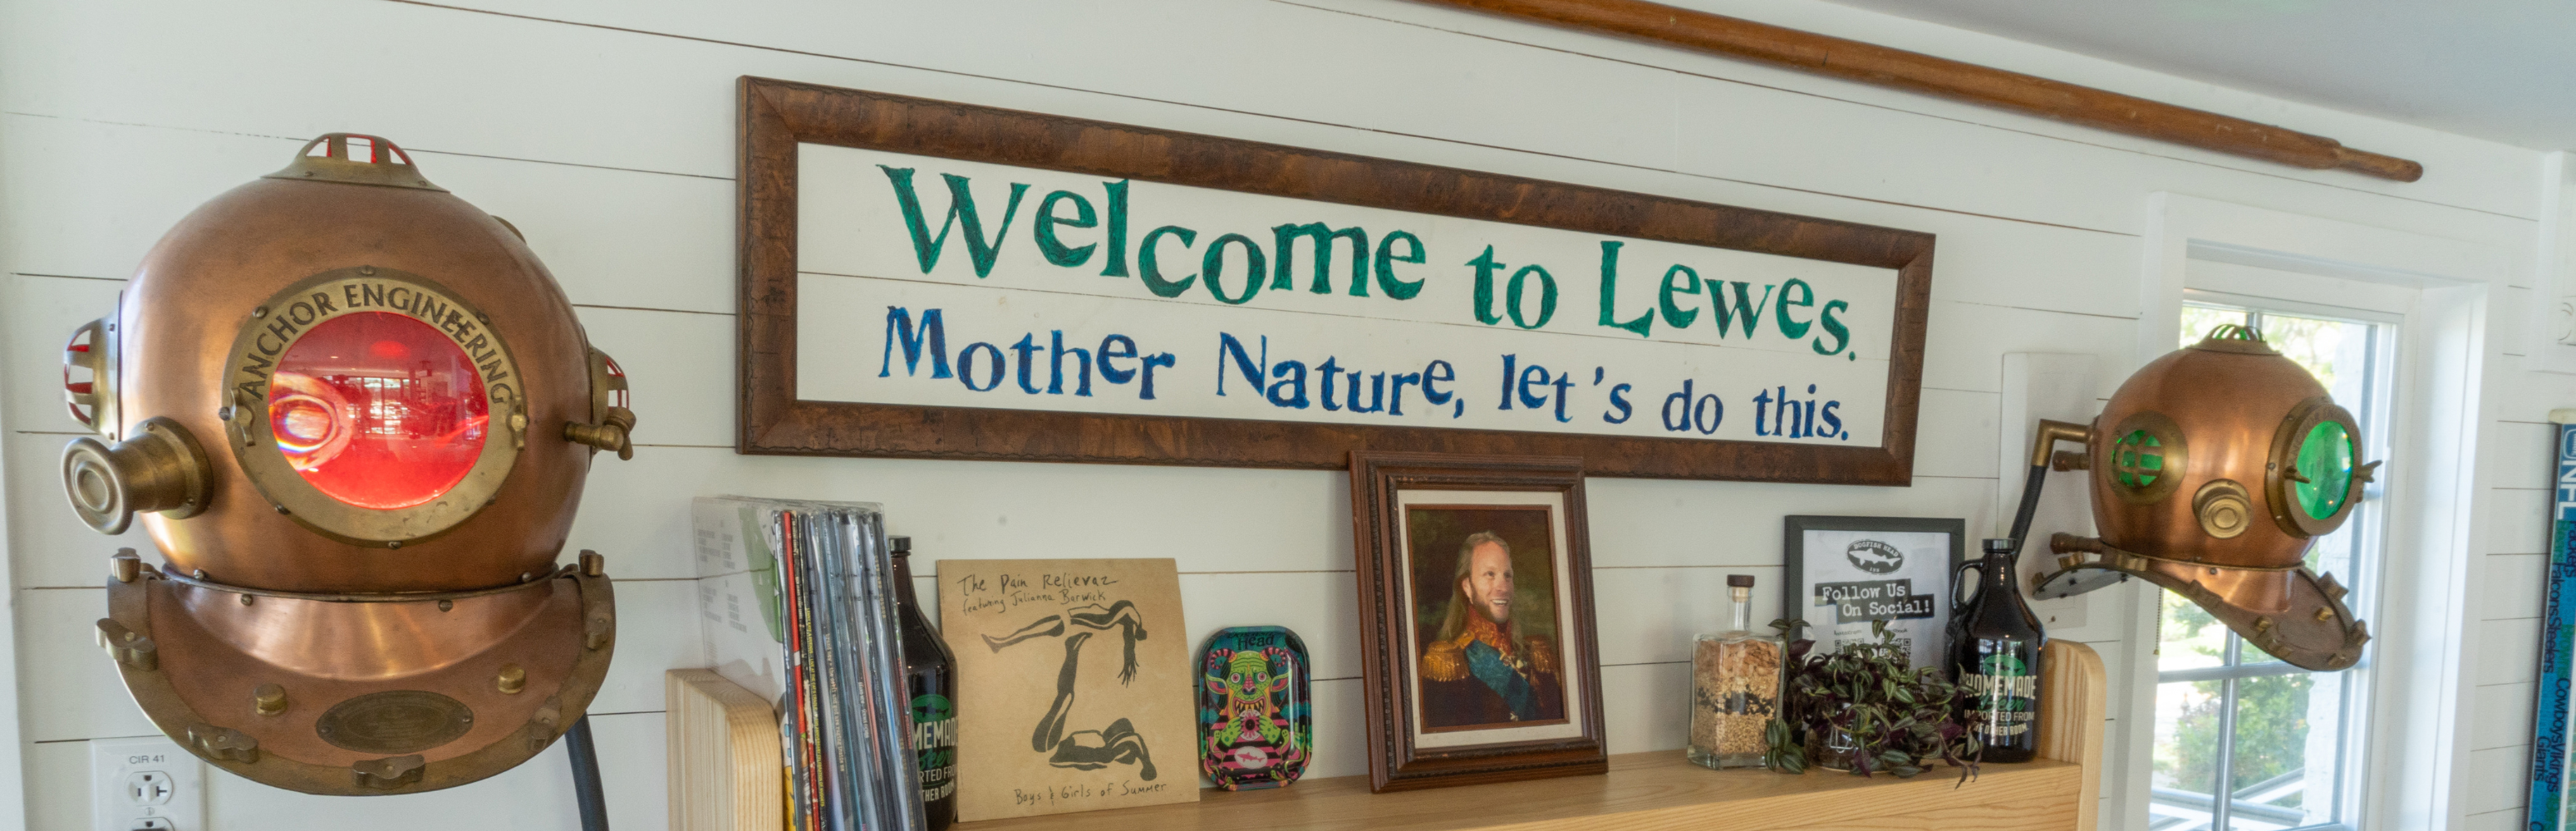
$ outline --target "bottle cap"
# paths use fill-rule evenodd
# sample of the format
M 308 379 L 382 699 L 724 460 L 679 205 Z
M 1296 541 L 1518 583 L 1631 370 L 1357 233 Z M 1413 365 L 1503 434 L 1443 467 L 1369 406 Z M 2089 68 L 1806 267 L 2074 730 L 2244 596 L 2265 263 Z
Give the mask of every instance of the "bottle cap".
M 1727 584 L 1733 588 L 1749 588 L 1753 586 L 1755 578 L 1751 575 L 1729 575 L 1727 579 Z
M 2011 554 L 2015 549 L 2015 541 L 2009 538 L 1988 538 L 1983 541 L 1983 549 L 1986 553 L 2003 554 Z
M 907 555 L 911 549 L 910 538 L 906 536 L 897 535 L 888 537 L 887 541 L 890 552 L 894 555 L 899 556 Z

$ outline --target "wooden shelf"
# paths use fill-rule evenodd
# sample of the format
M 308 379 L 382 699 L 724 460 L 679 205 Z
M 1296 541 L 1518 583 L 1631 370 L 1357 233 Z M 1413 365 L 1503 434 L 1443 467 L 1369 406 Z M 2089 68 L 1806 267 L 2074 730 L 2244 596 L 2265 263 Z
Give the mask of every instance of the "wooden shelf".
M 2056 761 L 1986 766 L 1976 780 L 1955 788 L 1959 777 L 1934 771 L 1903 781 L 1887 774 L 1866 778 L 1821 769 L 1797 776 L 1761 771 L 1712 771 L 1689 764 L 1678 750 L 1612 756 L 1608 774 L 1371 795 L 1365 775 L 1305 781 L 1280 789 L 1241 792 L 1205 791 L 1200 802 L 958 824 L 955 831 L 1250 831 L 1272 829 L 1307 831 L 1422 831 L 1598 829 L 1640 830 L 1720 827 L 1733 830 L 1805 828 L 2052 830 L 2070 828 L 2086 766 Z
M 1285 788 L 1248 792 L 1203 791 L 1201 802 L 958 824 L 955 831 L 1245 831 L 1281 829 L 1300 831 L 1467 831 L 1474 828 L 1537 831 L 1616 829 L 1620 831 L 1720 827 L 1735 831 L 1783 829 L 1979 829 L 1983 831 L 2091 831 L 2097 818 L 2106 676 L 2098 655 L 2081 643 L 2051 642 L 2043 658 L 2041 762 L 1984 765 L 1978 778 L 1962 785 L 1955 772 L 1940 767 L 1908 780 L 1884 774 L 1866 778 L 1821 769 L 1794 776 L 1764 771 L 1712 771 L 1689 764 L 1680 750 L 1613 755 L 1607 774 L 1380 794 L 1370 794 L 1366 775 L 1302 781 Z
M 2038 762 L 1984 765 L 1979 778 L 1961 785 L 1955 772 L 1938 767 L 1910 780 L 1886 775 L 1864 778 L 1820 769 L 1794 776 L 1762 771 L 1712 771 L 1689 765 L 1679 749 L 1611 756 L 1607 774 L 1372 795 L 1365 775 L 1308 780 L 1278 789 L 1245 792 L 1205 791 L 1199 802 L 958 824 L 954 831 L 1253 831 L 1421 831 L 1605 829 L 1624 831 L 1695 828 L 1765 831 L 1793 829 L 1978 829 L 1988 831 L 2091 831 L 2097 818 L 2106 677 L 2099 656 L 2079 642 L 2054 642 L 2044 656 Z M 704 705 L 671 710 L 673 827 L 678 831 L 776 831 L 775 812 L 762 815 L 738 807 L 778 801 L 776 731 L 746 729 L 769 725 L 766 704 L 747 694 Z M 709 677 L 677 673 L 673 695 L 705 695 Z M 752 768 L 765 768 L 770 778 L 754 780 Z M 704 765 L 710 755 L 731 760 Z

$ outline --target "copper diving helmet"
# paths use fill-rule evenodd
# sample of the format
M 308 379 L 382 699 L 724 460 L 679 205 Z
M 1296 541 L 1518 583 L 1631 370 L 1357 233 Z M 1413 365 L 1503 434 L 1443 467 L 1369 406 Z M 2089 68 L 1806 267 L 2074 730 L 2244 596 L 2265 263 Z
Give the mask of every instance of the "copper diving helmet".
M 137 516 L 166 561 L 156 569 L 127 549 L 114 556 L 99 636 L 138 705 L 160 729 L 215 767 L 270 785 L 316 794 L 412 793 L 464 784 L 507 770 L 542 750 L 584 713 L 609 666 L 616 617 L 600 556 L 583 551 L 576 566 L 556 566 L 595 452 L 631 456 L 623 373 L 590 345 L 563 293 L 514 228 L 427 181 L 402 150 L 379 137 L 332 133 L 308 143 L 288 167 L 216 197 L 187 216 L 148 253 L 112 315 L 80 328 L 65 352 L 72 414 L 97 432 L 67 446 L 61 468 L 73 508 L 97 531 L 120 534 Z
M 2313 375 L 2269 346 L 2257 330 L 2227 324 L 2197 343 L 2151 362 L 2125 381 L 2090 427 L 2044 421 L 2032 463 L 2046 465 L 2055 440 L 2083 440 L 2088 450 L 2073 467 L 2089 467 L 2092 510 L 2101 538 L 2057 534 L 2050 542 L 2061 569 L 2040 579 L 2035 597 L 2068 597 L 2135 575 L 2180 594 L 2271 655 L 2304 669 L 2337 670 L 2354 665 L 2368 636 L 2366 626 L 2342 602 L 2347 592 L 2331 575 L 2319 576 L 2303 566 L 2303 556 L 2315 539 L 2333 532 L 2349 519 L 2379 463 L 2360 464 L 2362 434 L 2351 412 L 2336 404 Z

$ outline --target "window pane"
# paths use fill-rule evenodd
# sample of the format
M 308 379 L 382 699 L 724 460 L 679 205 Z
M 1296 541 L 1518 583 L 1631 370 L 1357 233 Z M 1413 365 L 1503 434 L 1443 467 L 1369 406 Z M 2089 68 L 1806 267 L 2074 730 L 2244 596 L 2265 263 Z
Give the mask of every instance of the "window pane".
M 2260 316 L 2260 331 L 2271 346 L 2293 361 L 2310 370 L 2339 402 L 2352 409 L 2360 402 L 2368 341 L 2366 324 L 2266 313 Z
M 2216 327 L 2225 324 L 2246 324 L 2248 314 L 2243 310 L 2191 305 L 2184 305 L 2181 311 L 2180 346 L 2189 346 L 2197 343 Z
M 2162 606 L 2159 624 L 2158 667 L 2159 672 L 2219 666 L 2224 662 L 2224 651 L 2228 630 L 2211 615 L 2192 602 L 2173 592 L 2158 591 Z
M 2163 683 L 2157 688 L 2150 815 L 2151 828 L 2204 829 L 2211 818 L 2218 763 L 2220 691 L 2224 681 Z
M 2231 787 L 2235 802 L 2229 826 L 2236 831 L 2264 831 L 2333 821 L 2338 750 L 2334 739 L 2340 720 L 2339 674 L 2300 673 L 2243 679 L 2238 682 Z

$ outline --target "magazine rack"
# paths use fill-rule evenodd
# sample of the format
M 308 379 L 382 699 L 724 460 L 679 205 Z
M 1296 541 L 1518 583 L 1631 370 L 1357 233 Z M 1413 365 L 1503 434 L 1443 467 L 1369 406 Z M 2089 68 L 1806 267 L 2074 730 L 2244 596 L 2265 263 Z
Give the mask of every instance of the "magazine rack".
M 1238 792 L 1209 790 L 1195 803 L 958 824 L 953 831 L 1185 831 L 1464 831 L 1507 827 L 1515 831 L 1615 828 L 1651 831 L 1662 829 L 1980 828 L 2001 831 L 2092 831 L 2097 819 L 2107 680 L 2101 658 L 2083 643 L 2057 641 L 2047 646 L 2042 689 L 2041 760 L 2022 764 L 1987 764 L 1977 779 L 1962 786 L 1940 768 L 1908 780 L 1885 775 L 1866 778 L 1820 770 L 1793 776 L 1761 771 L 1712 771 L 1689 765 L 1678 750 L 1613 755 L 1607 774 L 1371 795 L 1366 776 L 1306 780 L 1281 789 Z M 676 699 L 671 710 L 672 827 L 677 831 L 776 831 L 750 815 L 711 812 L 703 801 L 718 792 L 717 769 L 690 756 L 718 746 L 708 731 L 723 730 L 726 720 L 684 715 Z M 739 765 L 776 767 L 773 756 L 756 762 L 735 742 L 723 744 Z M 746 805 L 777 801 L 773 775 L 765 795 L 746 793 L 729 804 Z M 733 774 L 723 782 L 755 790 L 748 777 Z M 736 727 L 734 735 L 749 741 L 756 732 Z

